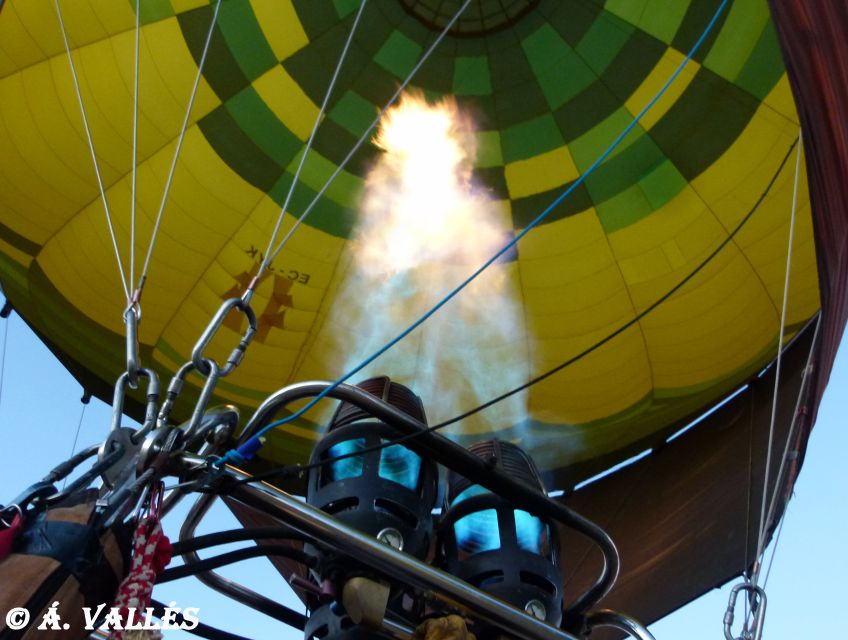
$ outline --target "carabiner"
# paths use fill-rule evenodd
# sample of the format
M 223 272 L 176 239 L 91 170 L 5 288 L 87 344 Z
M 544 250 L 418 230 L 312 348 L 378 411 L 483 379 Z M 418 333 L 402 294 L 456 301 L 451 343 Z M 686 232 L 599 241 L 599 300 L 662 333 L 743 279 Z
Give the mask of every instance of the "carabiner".
M 724 635 L 726 640 L 761 640 L 767 601 L 766 594 L 762 588 L 751 583 L 746 582 L 734 586 L 731 591 L 727 609 L 724 616 Z M 736 603 L 739 592 L 745 590 L 754 599 L 750 608 L 756 612 L 756 617 L 752 628 L 750 632 L 743 631 L 743 635 L 734 636 L 732 630 L 735 614 Z
M 187 429 L 185 433 L 186 442 L 191 443 L 194 438 L 198 435 L 200 424 L 213 393 L 218 380 L 222 376 L 219 372 L 217 363 L 213 360 L 209 359 L 204 359 L 209 369 L 206 381 L 196 404 Z
M 140 306 L 136 303 L 132 303 L 127 308 L 124 313 L 123 317 L 126 328 L 126 372 L 128 375 L 128 384 L 130 388 L 135 389 L 138 387 L 138 381 L 140 366 L 138 335 L 138 325 L 140 321 Z
M 152 369 L 140 368 L 138 374 L 148 379 L 146 411 L 142 426 L 133 438 L 137 441 L 145 435 L 155 426 L 158 408 L 159 390 L 159 382 L 157 374 Z M 128 371 L 120 375 L 115 384 L 112 409 L 111 433 L 120 429 L 126 388 L 130 375 Z
M 204 356 L 204 351 L 222 325 L 229 312 L 235 308 L 246 316 L 248 321 L 248 326 L 237 347 L 233 350 L 224 366 L 219 368 L 219 377 L 225 377 L 235 369 L 241 361 L 248 346 L 256 333 L 257 323 L 255 313 L 250 305 L 241 298 L 231 298 L 224 302 L 201 335 L 192 352 L 191 358 L 195 368 L 202 374 L 208 376 L 211 370 L 208 364 L 210 360 Z

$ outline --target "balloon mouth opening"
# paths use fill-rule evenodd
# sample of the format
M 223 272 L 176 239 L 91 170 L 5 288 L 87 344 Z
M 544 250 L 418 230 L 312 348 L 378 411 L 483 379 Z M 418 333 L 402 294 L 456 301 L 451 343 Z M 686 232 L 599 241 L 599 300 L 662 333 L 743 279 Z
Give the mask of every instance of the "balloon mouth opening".
M 537 7 L 541 0 L 472 0 L 462 12 L 448 31 L 450 35 L 457 37 L 480 37 L 512 27 L 528 13 Z M 403 9 L 433 31 L 442 32 L 460 10 L 464 0 L 399 0 Z

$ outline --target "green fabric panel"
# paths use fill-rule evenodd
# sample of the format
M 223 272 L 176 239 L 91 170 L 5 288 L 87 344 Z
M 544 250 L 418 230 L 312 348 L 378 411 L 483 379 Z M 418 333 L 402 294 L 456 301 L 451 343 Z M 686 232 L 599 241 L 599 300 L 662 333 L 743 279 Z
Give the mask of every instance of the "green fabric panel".
M 508 163 L 529 158 L 563 145 L 564 142 L 552 114 L 549 113 L 527 121 L 504 130 L 501 135 L 501 144 L 504 161 Z
M 359 135 L 354 136 L 331 119 L 325 119 L 319 128 L 313 143 L 313 148 L 324 157 L 336 164 L 341 163 L 357 142 Z M 377 150 L 367 141 L 361 145 L 360 150 L 351 157 L 346 168 L 357 175 L 364 175 L 372 163 L 373 157 Z M 361 159 L 367 157 L 367 162 Z
M 609 234 L 617 230 L 627 226 L 650 214 L 654 210 L 644 193 L 637 184 L 635 184 L 604 202 L 596 204 L 596 210 L 600 221 L 604 229 L 605 233 Z
M 222 3 L 218 18 L 218 27 L 227 43 L 230 51 L 237 61 L 241 69 L 250 80 L 255 79 L 268 70 L 275 66 L 278 62 L 258 23 L 248 0 L 231 0 Z
M 522 47 L 550 108 L 554 110 L 595 81 L 595 74 L 586 64 L 550 25 L 545 24 L 522 42 Z
M 501 143 L 500 132 L 494 130 L 492 131 L 481 131 L 477 133 L 478 144 L 476 165 L 478 168 L 502 166 L 504 163 L 501 151 Z
M 282 173 L 282 169 L 261 149 L 253 141 L 239 126 L 224 106 L 221 105 L 201 119 L 198 124 L 201 131 L 209 143 L 224 162 L 250 184 L 266 192 L 272 187 Z
M 701 68 L 682 95 L 651 130 L 651 137 L 687 179 L 691 181 L 718 159 L 741 133 L 757 109 L 758 103 L 751 95 L 706 69 Z
M 601 3 L 589 3 L 582 0 L 542 0 L 539 11 L 546 15 L 549 22 L 569 46 L 576 47 L 585 34 L 592 26 L 602 11 Z
M 399 79 L 404 80 L 420 58 L 423 48 L 417 43 L 411 40 L 405 35 L 395 30 L 389 37 L 377 53 L 374 59 L 381 66 Z
M 586 181 L 586 187 L 593 201 L 597 206 L 615 200 L 622 194 L 638 184 L 660 166 L 665 160 L 660 151 L 647 135 L 643 135 L 622 154 L 602 164 Z M 634 216 L 641 217 L 645 211 L 634 212 Z
M 643 0 L 639 1 L 631 0 L 606 0 L 605 9 L 643 31 L 667 44 L 671 43 L 687 11 L 688 5 L 687 0 Z
M 328 198 L 322 198 L 310 213 L 308 224 L 313 227 L 337 237 L 344 238 L 349 238 L 356 217 L 354 211 L 340 206 Z M 297 215 L 304 210 L 316 196 L 316 192 L 300 181 L 295 190 L 290 203 L 289 210 Z M 269 196 L 282 207 L 293 179 L 292 175 L 286 171 L 278 180 L 268 192 Z
M 643 14 L 637 24 L 638 28 L 667 44 L 671 43 L 686 13 L 688 6 L 688 0 L 649 0 L 647 9 Z
M 556 65 L 538 73 L 539 86 L 544 94 L 550 109 L 555 110 L 596 81 L 596 76 L 581 58 L 572 50 L 566 57 L 558 61 Z
M 3 240 L 17 249 L 30 256 L 35 256 L 41 251 L 41 246 L 16 232 L 4 224 L 0 223 L 0 236 Z
M 778 38 L 773 23 L 769 20 L 756 46 L 736 79 L 736 84 L 747 91 L 760 100 L 764 100 L 780 79 L 784 71 L 782 55 Z
M 139 3 L 140 19 L 139 20 L 141 24 L 145 25 L 165 19 L 174 15 L 175 13 L 171 5 L 169 0 L 141 0 Z M 135 13 L 136 4 L 136 0 L 127 0 Z
M 554 117 L 565 141 L 569 144 L 585 132 L 591 129 L 607 118 L 621 106 L 620 100 L 611 94 L 607 87 L 600 82 L 596 82 L 554 112 Z
M 329 2 L 324 1 L 306 0 L 291 0 L 294 7 L 301 25 L 311 41 L 315 41 L 320 36 L 338 24 L 339 18 L 335 5 Z
M 667 46 L 658 40 L 638 30 L 633 32 L 614 60 L 607 68 L 600 80 L 621 102 L 625 102 L 642 83 L 666 52 Z
M 375 119 L 378 113 L 378 107 L 362 98 L 359 94 L 352 90 L 347 90 L 329 113 L 330 118 L 356 137 L 360 136 Z
M 338 167 L 313 149 L 307 156 L 300 175 L 300 180 L 316 192 L 323 188 L 335 170 Z M 343 170 L 336 177 L 326 190 L 324 196 L 345 207 L 354 207 L 364 184 L 362 179 Z M 303 149 L 291 162 L 287 169 L 293 176 L 301 160 Z
M 634 31 L 634 28 L 611 14 L 604 13 L 599 16 L 580 42 L 576 49 L 577 52 L 596 75 L 601 75 L 617 56 L 621 49 Z
M 572 183 L 568 183 L 556 189 L 522 198 L 512 200 L 512 213 L 513 227 L 518 230 L 525 227 L 569 188 Z M 593 206 L 592 202 L 585 184 L 580 184 L 574 191 L 553 209 L 541 224 L 547 224 L 584 211 Z
M 601 123 L 586 133 L 569 143 L 568 147 L 575 164 L 581 172 L 586 171 L 615 140 L 633 119 L 633 115 L 623 107 L 617 110 Z M 612 159 L 626 151 L 633 142 L 640 139 L 644 134 L 644 130 L 637 124 L 616 148 L 613 153 L 604 163 L 609 163 Z
M 688 186 L 688 182 L 670 161 L 664 160 L 652 171 L 643 177 L 638 183 L 653 209 L 657 210 L 673 198 Z
M 333 0 L 333 4 L 339 17 L 343 18 L 357 10 L 362 0 Z
M 263 101 L 252 87 L 248 87 L 231 98 L 224 106 L 244 133 L 268 156 L 273 159 L 280 168 L 285 167 L 304 145 L 299 138 L 285 127 Z
M 487 58 L 483 56 L 475 57 L 460 57 L 455 59 L 453 82 L 453 94 L 464 96 L 479 96 L 492 95 L 492 85 Z
M 649 0 L 607 0 L 604 4 L 604 10 L 635 26 L 639 24 L 640 19 L 644 13 Z
M 632 186 L 654 171 L 665 159 L 657 145 L 647 135 L 643 134 L 637 138 L 621 153 L 613 156 L 600 165 L 590 177 L 585 181 L 593 201 L 598 204 L 615 197 Z
M 204 77 L 223 103 L 250 83 L 231 53 L 220 31 L 220 26 L 215 26 L 203 71 Z M 201 57 L 212 16 L 212 7 L 202 7 L 180 14 L 177 17 L 184 39 L 198 65 Z
M 409 86 L 423 89 L 425 93 L 432 93 L 429 100 L 434 101 L 445 95 L 453 92 L 454 64 L 454 59 L 443 54 L 435 51 L 417 71 Z M 417 54 L 413 60 L 413 65 L 417 63 L 420 58 Z M 396 88 L 399 83 L 395 80 Z
M 720 4 L 714 0 L 692 0 L 672 42 L 672 46 L 682 53 L 687 54 L 705 30 Z M 730 12 L 726 9 L 721 13 L 711 31 L 692 58 L 702 64 L 719 35 Z
M 727 9 L 728 17 L 714 45 L 704 60 L 704 66 L 728 80 L 733 81 L 738 75 L 758 41 L 765 26 L 769 21 L 769 13 L 766 3 L 754 2 L 734 3 Z
M 510 199 L 505 178 L 504 166 L 494 166 L 485 168 L 475 168 L 475 177 L 478 182 L 486 188 L 490 190 L 493 197 L 497 199 L 504 200 Z

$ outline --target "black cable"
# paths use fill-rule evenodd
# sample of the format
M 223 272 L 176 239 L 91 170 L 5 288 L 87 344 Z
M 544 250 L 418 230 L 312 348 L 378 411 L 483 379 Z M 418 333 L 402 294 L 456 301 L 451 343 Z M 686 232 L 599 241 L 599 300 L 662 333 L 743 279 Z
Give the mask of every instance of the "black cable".
M 162 571 L 157 577 L 156 583 L 161 584 L 206 572 L 231 564 L 251 558 L 272 556 L 289 558 L 308 567 L 312 567 L 316 563 L 316 558 L 298 549 L 282 545 L 256 545 L 187 564 Z
M 266 539 L 270 538 L 279 539 L 302 540 L 302 536 L 288 527 L 264 527 L 260 528 L 248 528 L 217 532 L 179 541 L 172 545 L 172 555 L 180 555 L 218 545 L 249 540 Z
M 196 628 L 183 630 L 194 635 L 211 640 L 252 640 L 249 638 L 223 631 L 200 622 L 198 622 Z M 153 610 L 153 615 L 161 619 L 167 607 L 162 603 L 156 600 L 151 600 L 150 605 Z M 178 613 L 174 617 L 174 623 L 178 625 L 188 623 L 182 614 Z
M 472 416 L 546 379 L 589 355 L 634 325 L 667 300 L 699 273 L 730 243 L 758 209 L 769 193 L 798 142 L 797 138 L 790 146 L 777 169 L 769 181 L 764 190 L 752 207 L 727 237 L 697 266 L 679 282 L 654 302 L 620 327 L 581 352 L 549 370 L 506 392 L 472 409 L 426 429 L 356 451 L 304 465 L 299 464 L 291 465 L 261 473 L 249 478 L 243 479 L 238 483 L 246 483 L 274 478 L 282 479 L 301 474 L 315 468 L 353 457 L 357 457 L 395 445 L 443 428 Z

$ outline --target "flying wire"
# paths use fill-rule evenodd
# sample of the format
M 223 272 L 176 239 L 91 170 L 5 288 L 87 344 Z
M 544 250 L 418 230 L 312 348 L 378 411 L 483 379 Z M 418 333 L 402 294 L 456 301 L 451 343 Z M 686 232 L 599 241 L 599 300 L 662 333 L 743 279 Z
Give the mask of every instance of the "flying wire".
M 159 232 L 164 211 L 170 192 L 176 167 L 202 76 L 203 69 L 206 61 L 222 0 L 217 0 L 203 47 L 192 89 L 168 174 L 162 198 L 155 221 L 144 263 L 137 287 L 133 294 L 133 302 L 137 302 L 140 297 L 145 284 L 151 259 Z
M 59 2 L 59 0 L 54 0 L 55 7 L 67 56 L 69 63 L 76 94 L 80 109 L 85 132 L 106 217 L 109 233 L 117 262 L 122 285 L 128 301 L 131 297 L 114 228 L 110 210 L 90 129 L 74 63 Z
M 607 158 L 638 123 L 642 117 L 661 97 L 698 50 L 717 21 L 727 4 L 727 0 L 722 1 L 703 32 L 682 61 L 656 94 L 578 179 L 568 187 L 526 227 L 437 303 L 399 334 L 355 367 L 339 378 L 312 399 L 302 408 L 288 416 L 267 425 L 237 449 L 229 451 L 218 463 L 222 464 L 228 462 L 242 463 L 248 457 L 252 457 L 263 445 L 261 437 L 273 428 L 287 423 L 301 416 L 340 385 L 371 363 L 402 340 L 444 306 L 477 277 L 522 239 L 528 233 L 540 223 L 566 198 L 589 177 L 600 164 Z
M 132 164 L 131 187 L 130 249 L 129 281 L 131 285 L 135 282 L 134 276 L 135 270 L 135 240 L 136 218 L 137 158 L 138 127 L 139 87 L 139 51 L 140 29 L 140 0 L 136 0 L 135 9 L 136 14 L 135 31 L 134 72 L 133 128 L 132 141 Z
M 367 0 L 362 0 L 339 58 L 311 132 L 303 151 L 291 184 L 286 195 L 262 261 L 255 277 L 250 286 L 256 286 L 265 270 L 272 260 L 270 253 L 274 245 L 286 212 L 304 166 L 306 158 L 312 146 L 315 137 L 345 60 L 365 7 Z M 308 208 L 297 220 L 280 243 L 280 249 L 284 246 L 308 213 Z
M 422 430 L 396 438 L 352 452 L 336 456 L 305 465 L 292 465 L 258 474 L 241 482 L 249 482 L 278 477 L 288 477 L 301 474 L 311 469 L 386 448 L 397 444 L 401 444 L 428 433 L 440 430 L 491 407 L 507 398 L 528 388 L 584 358 L 625 331 L 646 316 L 672 296 L 709 264 L 723 248 L 731 242 L 759 208 L 772 189 L 797 143 L 795 139 L 788 149 L 778 167 L 758 199 L 748 212 L 728 235 L 711 253 L 677 284 L 636 316 L 591 346 L 560 364 L 516 387 L 470 410 Z M 266 426 L 261 433 L 268 431 Z
M 801 155 L 803 145 L 802 136 L 799 132 L 797 143 L 795 174 L 790 221 L 783 294 L 778 337 L 774 387 L 773 391 L 765 467 L 764 474 L 757 548 L 757 557 L 758 566 L 764 550 L 765 531 L 767 527 L 766 516 L 766 509 L 771 461 L 780 382 L 783 349 L 783 340 L 786 322 L 792 259 L 794 234 L 797 206 L 797 199 L 800 173 Z M 754 573 L 753 582 L 755 586 L 759 573 L 759 569 Z
M 69 457 L 73 457 L 74 453 L 75 453 L 85 414 L 88 403 L 86 398 L 90 397 L 84 392 L 83 398 L 81 402 L 82 406 L 73 442 L 71 449 L 71 453 Z M 63 492 L 67 483 L 68 477 L 66 476 L 63 481 L 62 488 Z

